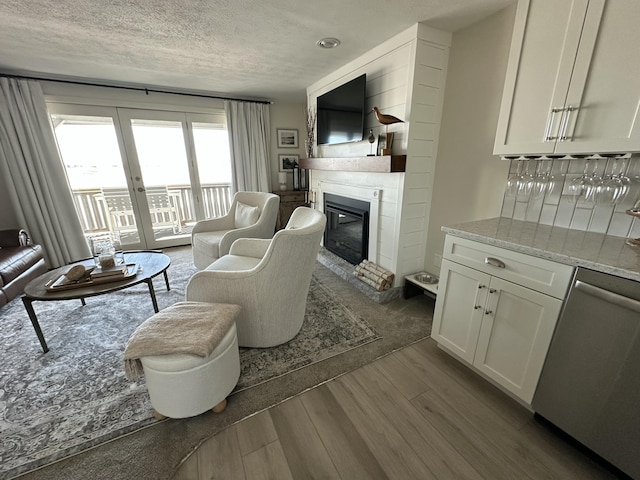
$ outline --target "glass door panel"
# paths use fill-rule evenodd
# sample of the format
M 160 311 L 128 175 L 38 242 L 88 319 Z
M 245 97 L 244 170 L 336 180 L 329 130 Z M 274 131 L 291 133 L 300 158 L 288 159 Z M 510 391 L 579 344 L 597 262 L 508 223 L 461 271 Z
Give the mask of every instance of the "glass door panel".
M 228 137 L 223 114 L 200 114 L 50 103 L 48 107 L 80 220 L 88 237 L 119 233 L 125 249 L 159 248 L 190 243 L 191 230 L 198 220 L 225 214 L 230 206 L 231 169 Z
M 200 185 L 202 197 L 202 210 L 200 218 L 211 218 L 225 215 L 229 210 L 231 201 L 230 188 L 232 179 L 228 133 L 224 125 L 220 124 L 194 121 L 190 123 L 192 130 L 198 174 L 198 180 Z
M 135 154 L 144 184 L 143 191 L 144 192 L 151 224 L 150 232 L 155 242 L 160 246 L 185 243 L 185 239 L 190 239 L 190 228 L 186 228 L 185 220 L 180 213 L 180 206 L 183 196 L 191 204 L 191 183 L 184 134 L 183 121 L 132 118 L 130 122 L 135 148 Z
M 70 109 L 60 106 L 50 106 L 52 121 L 56 138 L 76 208 L 85 236 L 90 237 L 102 236 L 119 231 L 123 245 L 127 248 L 140 248 L 143 244 L 139 233 L 132 200 L 127 182 L 128 166 L 123 160 L 116 126 L 117 120 L 114 109 L 97 108 L 105 115 L 93 115 L 81 113 L 96 113 L 96 109 L 89 109 L 77 106 Z

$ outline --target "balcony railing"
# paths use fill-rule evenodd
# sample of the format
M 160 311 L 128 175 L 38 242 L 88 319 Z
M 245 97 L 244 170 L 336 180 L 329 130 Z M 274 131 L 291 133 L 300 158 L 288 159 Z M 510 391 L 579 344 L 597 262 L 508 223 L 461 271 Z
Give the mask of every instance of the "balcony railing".
M 112 223 L 110 219 L 110 213 L 100 188 L 77 189 L 72 191 L 75 205 L 84 233 L 108 232 Z M 190 185 L 168 185 L 169 202 L 177 214 L 177 220 L 181 230 L 190 228 L 197 220 L 191 189 Z M 202 186 L 202 199 L 206 218 L 221 217 L 229 211 L 231 203 L 230 184 L 208 184 Z M 128 214 L 124 208 L 120 213 L 120 224 L 134 226 L 135 222 L 132 213 Z M 151 212 L 153 223 L 162 222 L 167 219 L 162 216 L 166 213 L 157 213 Z

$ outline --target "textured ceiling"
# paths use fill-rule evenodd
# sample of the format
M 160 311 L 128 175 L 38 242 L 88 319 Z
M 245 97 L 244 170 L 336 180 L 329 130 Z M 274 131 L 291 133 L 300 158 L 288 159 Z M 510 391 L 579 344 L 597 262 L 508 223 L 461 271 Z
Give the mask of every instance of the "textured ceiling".
M 206 91 L 234 97 L 301 101 L 304 97 L 305 88 L 346 63 L 419 21 L 447 31 L 456 31 L 508 5 L 514 0 L 133 0 L 0 0 L 0 72 L 55 78 L 71 77 L 111 84 L 128 84 L 182 91 Z M 343 44 L 332 50 L 322 50 L 314 44 L 322 37 L 338 37 Z

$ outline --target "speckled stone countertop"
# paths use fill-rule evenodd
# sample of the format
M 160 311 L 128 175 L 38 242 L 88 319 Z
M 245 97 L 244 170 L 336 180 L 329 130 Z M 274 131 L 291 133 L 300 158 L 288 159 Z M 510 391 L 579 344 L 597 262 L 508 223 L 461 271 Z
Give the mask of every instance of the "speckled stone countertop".
M 640 248 L 627 245 L 624 238 L 589 232 L 503 218 L 489 219 L 442 227 L 443 231 L 449 234 L 468 239 L 569 265 L 583 267 L 638 281 L 640 281 Z

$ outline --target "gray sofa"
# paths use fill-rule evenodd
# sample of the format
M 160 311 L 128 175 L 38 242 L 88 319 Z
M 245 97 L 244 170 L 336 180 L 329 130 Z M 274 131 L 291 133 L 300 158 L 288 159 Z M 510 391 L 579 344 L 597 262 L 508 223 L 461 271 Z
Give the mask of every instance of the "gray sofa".
M 27 232 L 22 229 L 11 229 L 9 230 L 0 230 L 0 308 L 22 293 L 25 286 L 33 279 L 47 271 L 41 245 L 33 245 Z

